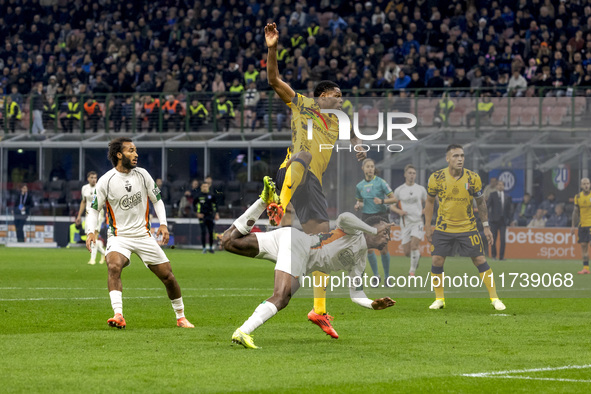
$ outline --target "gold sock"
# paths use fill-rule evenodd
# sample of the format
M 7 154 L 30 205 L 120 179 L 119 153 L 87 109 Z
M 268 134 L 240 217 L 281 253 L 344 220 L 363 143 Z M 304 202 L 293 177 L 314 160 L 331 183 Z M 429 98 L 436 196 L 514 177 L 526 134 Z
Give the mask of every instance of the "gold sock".
M 313 274 L 313 284 L 321 284 L 317 288 L 315 285 L 313 289 L 314 299 L 314 311 L 319 314 L 326 314 L 326 283 L 327 285 L 329 275 L 319 271 L 315 271 Z
M 285 179 L 281 190 L 280 197 L 280 202 L 281 206 L 285 209 L 291 200 L 292 196 L 295 192 L 297 188 L 300 184 L 304 176 L 306 169 L 303 163 L 295 159 L 290 165 L 286 172 Z
M 479 273 L 481 279 L 487 288 L 491 299 L 495 299 L 498 298 L 496 287 L 494 283 L 494 279 L 492 269 L 489 268 L 487 271 Z
M 440 280 L 436 280 L 432 278 L 433 284 L 434 282 L 434 288 L 436 299 L 440 299 L 443 300 L 444 298 L 443 276 L 443 274 L 437 274 L 431 273 L 431 277 L 438 277 L 439 279 Z

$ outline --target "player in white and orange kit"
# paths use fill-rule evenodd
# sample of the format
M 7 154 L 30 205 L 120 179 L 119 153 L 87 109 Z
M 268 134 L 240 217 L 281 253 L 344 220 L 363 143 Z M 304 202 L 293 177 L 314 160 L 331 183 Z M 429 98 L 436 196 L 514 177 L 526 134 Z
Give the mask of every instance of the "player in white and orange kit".
M 123 268 L 130 264 L 131 253 L 136 253 L 144 263 L 164 284 L 176 315 L 178 326 L 188 328 L 195 327 L 185 318 L 180 286 L 173 274 L 169 260 L 159 245 L 167 245 L 169 238 L 164 204 L 161 199 L 160 191 L 153 179 L 145 169 L 137 167 L 138 153 L 132 139 L 121 137 L 110 141 L 108 156 L 114 167 L 98 180 L 87 220 L 88 234 L 86 244 L 89 252 L 96 239 L 96 235 L 93 231 L 97 226 L 98 210 L 106 204 L 107 215 L 109 228 L 106 255 L 108 271 L 108 286 L 114 317 L 108 320 L 108 325 L 123 329 L 126 325 L 122 310 L 122 295 L 121 272 Z M 151 235 L 150 228 L 148 199 L 152 202 L 155 211 L 160 223 L 157 234 L 159 242 Z
M 257 307 L 251 317 L 233 333 L 232 341 L 248 348 L 257 348 L 252 339 L 251 333 L 288 304 L 291 297 L 300 286 L 298 279 L 315 271 L 327 273 L 342 270 L 346 271 L 351 279 L 358 277 L 362 278 L 364 273 L 368 248 L 382 249 L 387 243 L 390 226 L 379 217 L 369 217 L 365 223 L 350 213 L 343 213 L 337 219 L 337 228 L 331 232 L 309 235 L 297 229 L 286 227 L 265 233 L 250 233 L 255 222 L 271 203 L 278 200 L 273 185 L 266 176 L 265 189 L 258 200 L 245 211 L 224 234 L 222 241 L 224 249 L 232 253 L 254 258 L 265 259 L 275 262 L 275 281 L 273 295 Z M 387 297 L 375 300 L 368 299 L 363 290 L 351 281 L 350 296 L 353 301 L 363 307 L 378 310 L 393 306 L 396 302 Z

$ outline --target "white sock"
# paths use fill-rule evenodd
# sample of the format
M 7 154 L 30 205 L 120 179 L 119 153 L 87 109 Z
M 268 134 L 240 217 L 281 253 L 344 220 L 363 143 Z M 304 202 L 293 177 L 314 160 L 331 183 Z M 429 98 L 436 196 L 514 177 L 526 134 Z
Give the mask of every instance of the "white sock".
M 90 261 L 93 262 L 95 261 L 97 253 L 97 244 L 95 243 L 93 243 L 91 247 L 91 254 Z
M 185 317 L 184 312 L 184 306 L 183 301 L 181 296 L 180 298 L 172 300 L 171 301 L 172 306 L 176 315 L 177 320 L 183 317 Z
M 273 304 L 271 302 L 263 301 L 255 310 L 251 316 L 239 329 L 246 334 L 250 334 L 257 328 L 277 313 L 277 307 Z
M 117 314 L 117 313 L 122 314 L 122 293 L 121 291 L 113 290 L 114 291 L 110 291 L 109 296 L 110 294 L 111 303 L 114 313 Z
M 251 205 L 233 224 L 236 228 L 241 234 L 246 235 L 250 232 L 256 221 L 266 209 L 266 205 L 264 201 L 259 198 L 256 202 Z M 249 221 L 253 221 L 251 225 L 248 224 Z
M 417 269 L 419 264 L 419 260 L 421 256 L 419 250 L 412 250 L 410 253 L 410 261 L 411 259 L 410 266 L 410 272 L 416 272 Z
M 103 255 L 105 255 L 104 246 L 104 244 L 102 240 L 98 239 L 97 241 L 96 239 L 96 245 L 95 243 L 96 250 Z

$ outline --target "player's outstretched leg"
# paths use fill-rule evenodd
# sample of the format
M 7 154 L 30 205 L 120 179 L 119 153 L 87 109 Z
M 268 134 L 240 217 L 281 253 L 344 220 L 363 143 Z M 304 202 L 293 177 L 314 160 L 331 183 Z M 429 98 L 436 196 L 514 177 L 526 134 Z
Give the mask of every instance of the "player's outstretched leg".
M 275 280 L 273 296 L 264 301 L 256 308 L 254 312 L 232 335 L 232 342 L 239 344 L 247 348 L 255 349 L 259 348 L 253 343 L 252 332 L 262 325 L 279 311 L 287 306 L 293 294 L 299 287 L 299 283 L 295 277 L 283 271 L 275 270 Z
M 171 269 L 170 262 L 148 266 L 153 273 L 160 279 L 165 286 L 174 311 L 177 319 L 177 326 L 185 328 L 194 328 L 194 325 L 187 320 L 184 313 L 184 305 L 180 287 Z
M 261 200 L 266 204 L 267 213 L 269 218 L 270 224 L 274 226 L 279 226 L 283 217 L 284 213 L 284 209 L 280 204 L 279 197 L 276 192 L 276 188 L 275 184 L 269 176 L 265 176 L 263 180 L 264 184 L 263 190 L 260 196 Z

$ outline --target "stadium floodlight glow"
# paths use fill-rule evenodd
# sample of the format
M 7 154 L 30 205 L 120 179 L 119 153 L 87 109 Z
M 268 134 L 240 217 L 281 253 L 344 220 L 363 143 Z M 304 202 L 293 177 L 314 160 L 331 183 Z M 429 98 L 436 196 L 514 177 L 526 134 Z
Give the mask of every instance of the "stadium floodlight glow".
M 313 139 L 313 128 L 314 123 L 320 126 L 321 130 L 328 129 L 327 123 L 322 114 L 332 114 L 337 117 L 339 125 L 339 140 L 350 140 L 350 131 L 353 130 L 354 135 L 361 140 L 372 141 L 380 139 L 384 132 L 384 117 L 382 112 L 378 112 L 378 128 L 375 134 L 368 135 L 362 134 L 359 128 L 359 116 L 357 112 L 353 113 L 353 127 L 351 127 L 351 122 L 349 116 L 345 112 L 335 109 L 320 109 L 320 112 L 313 111 L 314 115 L 307 119 L 307 136 L 308 140 Z M 388 141 L 393 140 L 393 133 L 396 129 L 402 131 L 410 140 L 414 141 L 418 140 L 410 130 L 416 125 L 418 121 L 415 115 L 409 113 L 395 112 L 386 112 L 387 123 L 386 128 L 386 137 Z M 363 145 L 363 147 L 356 145 L 352 148 L 357 152 L 366 151 L 370 150 L 369 145 Z M 393 150 L 386 147 L 390 152 L 402 152 L 401 145 L 397 144 Z M 327 144 L 322 144 L 319 149 L 321 151 L 324 149 L 333 149 L 334 146 Z M 410 123 L 394 123 L 394 119 L 409 119 Z

